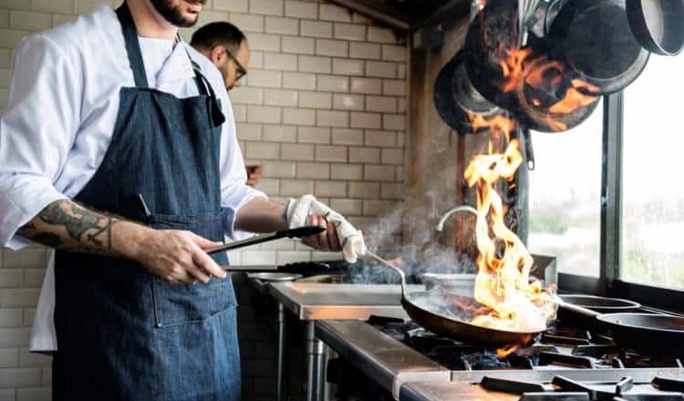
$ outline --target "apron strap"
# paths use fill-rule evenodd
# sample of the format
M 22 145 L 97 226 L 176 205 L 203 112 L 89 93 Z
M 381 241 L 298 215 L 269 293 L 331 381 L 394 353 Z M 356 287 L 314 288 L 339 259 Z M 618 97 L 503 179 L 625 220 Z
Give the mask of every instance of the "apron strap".
M 137 87 L 146 88 L 149 86 L 147 80 L 145 70 L 134 21 L 126 2 L 124 1 L 123 3 L 116 11 L 117 16 L 121 24 L 130 65 L 133 72 L 135 83 Z
M 134 21 L 125 0 L 116 11 L 117 16 L 121 24 L 130 65 L 133 72 L 136 87 L 141 88 L 149 88 L 144 65 Z M 225 121 L 225 117 L 222 112 L 220 102 L 208 81 L 201 72 L 198 66 L 188 54 L 188 57 L 193 65 L 193 69 L 195 74 L 195 78 L 200 94 L 209 96 L 211 100 L 211 118 L 214 126 L 219 126 Z M 180 34 L 177 39 L 180 43 Z
M 202 74 L 200 66 L 191 58 L 186 49 L 186 52 L 193 68 L 195 75 L 195 79 L 199 92 L 203 95 L 208 95 L 211 100 L 211 115 L 213 124 L 217 127 L 224 123 L 226 119 L 221 109 L 221 104 L 220 100 L 216 95 L 208 79 Z

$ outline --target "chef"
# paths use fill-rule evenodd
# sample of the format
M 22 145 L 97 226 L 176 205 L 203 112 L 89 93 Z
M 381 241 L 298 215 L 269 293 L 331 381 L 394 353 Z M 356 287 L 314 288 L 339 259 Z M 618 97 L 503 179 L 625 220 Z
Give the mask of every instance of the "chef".
M 239 346 L 236 336 L 236 302 L 231 282 L 219 265 L 228 263 L 225 254 L 211 258 L 203 249 L 221 244 L 225 234 L 232 238 L 307 225 L 322 225 L 328 230 L 304 241 L 316 249 L 342 251 L 348 261 L 365 252 L 362 233 L 310 194 L 283 205 L 269 200 L 264 193 L 247 186 L 243 159 L 237 143 L 233 112 L 218 69 L 178 37 L 178 28 L 194 26 L 206 0 L 128 0 L 115 10 L 105 6 L 60 27 L 25 38 L 16 49 L 6 105 L 0 118 L 0 243 L 15 250 L 34 242 L 55 248 L 54 262 L 48 268 L 35 319 L 32 350 L 53 351 L 53 401 L 102 400 L 240 400 Z

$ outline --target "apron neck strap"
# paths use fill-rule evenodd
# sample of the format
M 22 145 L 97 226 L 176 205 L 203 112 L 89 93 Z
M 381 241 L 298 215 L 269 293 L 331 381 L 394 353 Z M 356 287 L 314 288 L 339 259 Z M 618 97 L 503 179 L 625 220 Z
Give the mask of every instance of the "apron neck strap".
M 123 3 L 116 11 L 117 16 L 121 24 L 125 42 L 128 57 L 131 68 L 133 72 L 135 83 L 137 87 L 147 88 L 149 86 L 147 80 L 142 55 L 139 44 L 135 24 L 126 2 L 124 1 Z

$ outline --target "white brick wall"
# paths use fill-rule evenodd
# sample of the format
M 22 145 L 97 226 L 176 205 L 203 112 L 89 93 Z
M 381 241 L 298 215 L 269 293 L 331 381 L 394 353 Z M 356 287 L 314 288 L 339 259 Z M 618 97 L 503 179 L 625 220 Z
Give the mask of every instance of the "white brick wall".
M 390 212 L 403 201 L 403 171 L 406 122 L 408 48 L 400 43 L 391 30 L 376 26 L 366 18 L 323 0 L 210 0 L 199 24 L 228 19 L 247 33 L 252 52 L 245 85 L 230 92 L 235 109 L 239 139 L 247 162 L 263 164 L 263 177 L 258 186 L 277 201 L 311 192 L 349 218 L 351 222 L 363 229 L 375 224 L 379 215 Z M 32 247 L 17 252 L 0 248 L 0 401 L 50 400 L 50 358 L 28 353 L 29 333 L 49 251 L 40 247 Z M 66 22 L 100 4 L 100 0 L 0 0 L 0 108 L 7 92 L 12 54 L 19 40 L 28 34 Z M 312 252 L 306 247 L 288 240 L 232 252 L 231 259 L 234 264 L 271 265 L 307 260 L 328 260 L 340 256 L 321 252 Z M 193 29 L 184 29 L 180 32 L 188 41 Z M 116 6 L 120 1 L 110 0 L 109 5 Z

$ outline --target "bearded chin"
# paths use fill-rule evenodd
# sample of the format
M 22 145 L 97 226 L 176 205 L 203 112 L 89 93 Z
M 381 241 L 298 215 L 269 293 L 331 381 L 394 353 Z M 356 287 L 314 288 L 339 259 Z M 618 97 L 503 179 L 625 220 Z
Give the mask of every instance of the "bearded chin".
M 191 17 L 184 17 L 178 7 L 174 7 L 171 3 L 171 0 L 151 0 L 151 2 L 154 7 L 164 19 L 175 26 L 184 28 L 193 26 L 197 23 L 199 15 L 194 15 Z M 207 1 L 201 1 L 203 5 Z

